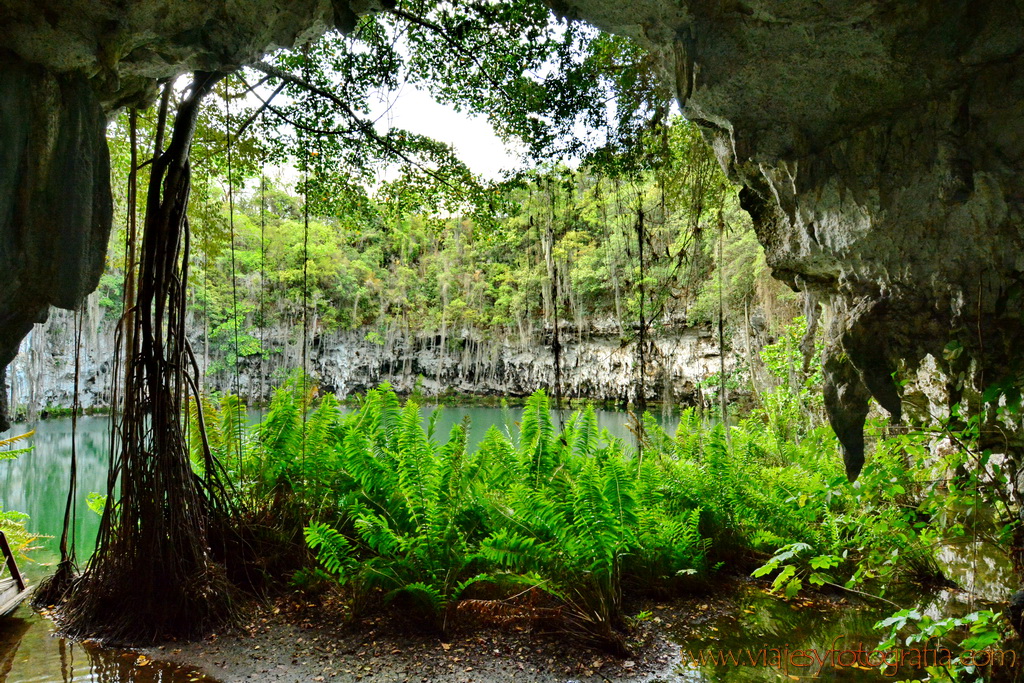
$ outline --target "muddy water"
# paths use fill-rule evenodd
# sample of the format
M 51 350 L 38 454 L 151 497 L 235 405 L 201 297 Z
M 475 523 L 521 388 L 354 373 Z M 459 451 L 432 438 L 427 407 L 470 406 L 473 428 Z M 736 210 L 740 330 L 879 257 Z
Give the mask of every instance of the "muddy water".
M 709 609 L 710 617 L 672 627 L 674 639 L 680 646 L 680 660 L 677 670 L 681 680 L 711 683 L 745 683 L 802 679 L 837 682 L 903 680 L 925 678 L 926 672 L 916 662 L 908 646 L 903 665 L 885 671 L 864 664 L 880 663 L 878 656 L 868 655 L 883 638 L 883 632 L 872 627 L 901 608 L 912 607 L 935 619 L 960 616 L 1004 602 L 1017 582 L 1007 559 L 982 542 L 959 547 L 948 546 L 938 553 L 941 568 L 960 588 L 922 592 L 907 592 L 887 596 L 901 607 L 875 600 L 865 600 L 851 594 L 827 600 L 782 600 L 752 582 L 739 589 L 720 610 Z M 921 657 L 933 664 L 938 655 L 922 653 Z
M 144 655 L 133 652 L 101 647 L 91 643 L 77 643 L 51 635 L 50 622 L 32 613 L 26 606 L 22 606 L 14 618 L 0 620 L 0 680 L 9 683 L 68 683 L 72 682 L 119 683 L 183 683 L 197 681 L 213 682 L 214 680 L 189 667 L 151 661 Z

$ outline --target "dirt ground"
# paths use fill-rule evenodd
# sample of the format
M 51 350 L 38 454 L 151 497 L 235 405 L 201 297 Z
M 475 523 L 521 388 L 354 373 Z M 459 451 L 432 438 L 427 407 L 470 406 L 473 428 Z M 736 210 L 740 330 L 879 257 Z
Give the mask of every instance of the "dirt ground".
M 648 602 L 634 606 L 632 613 L 647 611 L 650 616 L 636 627 L 627 641 L 635 656 L 620 659 L 553 633 L 540 633 L 526 626 L 476 627 L 453 632 L 447 640 L 412 630 L 400 614 L 379 615 L 345 625 L 338 608 L 328 600 L 305 601 L 292 596 L 258 608 L 245 627 L 233 633 L 214 635 L 199 642 L 150 649 L 151 658 L 195 666 L 215 680 L 225 683 L 260 681 L 275 683 L 342 681 L 385 683 L 444 681 L 454 683 L 496 683 L 508 681 L 602 683 L 608 681 L 643 682 L 699 680 L 690 672 L 678 669 L 680 650 L 668 634 L 714 618 L 728 610 L 728 600 L 696 597 L 664 603 Z

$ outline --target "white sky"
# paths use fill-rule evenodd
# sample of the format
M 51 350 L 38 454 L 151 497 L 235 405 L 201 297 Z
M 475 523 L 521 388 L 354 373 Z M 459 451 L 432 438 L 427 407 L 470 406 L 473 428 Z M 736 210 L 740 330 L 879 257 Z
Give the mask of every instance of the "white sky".
M 373 118 L 377 119 L 377 129 L 382 132 L 391 127 L 398 127 L 453 145 L 458 156 L 471 170 L 489 180 L 501 179 L 502 171 L 522 167 L 519 159 L 520 147 L 507 145 L 497 136 L 489 123 L 483 117 L 472 117 L 456 111 L 450 106 L 436 102 L 431 95 L 410 85 L 406 85 L 388 102 L 382 102 L 379 109 L 372 112 Z
M 439 103 L 427 92 L 406 84 L 371 109 L 370 119 L 375 121 L 375 128 L 382 134 L 392 127 L 398 127 L 452 145 L 458 157 L 473 171 L 487 180 L 500 180 L 505 170 L 522 169 L 524 165 L 519 158 L 524 147 L 519 143 L 506 144 L 496 134 L 486 119 L 459 112 L 449 105 Z M 294 164 L 288 163 L 283 166 L 268 167 L 268 174 L 289 185 L 294 185 L 300 178 Z M 397 176 L 398 167 L 396 166 L 378 175 L 379 180 L 390 180 Z M 252 99 L 256 106 L 259 100 Z

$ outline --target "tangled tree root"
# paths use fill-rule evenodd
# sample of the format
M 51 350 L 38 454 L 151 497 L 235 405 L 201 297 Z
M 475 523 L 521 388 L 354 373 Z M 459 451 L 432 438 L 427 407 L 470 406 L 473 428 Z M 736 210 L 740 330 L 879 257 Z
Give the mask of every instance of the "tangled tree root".
M 128 306 L 119 331 L 119 344 L 124 349 L 123 392 L 115 391 L 115 403 L 122 406 L 113 446 L 107 496 L 95 554 L 84 572 L 61 591 L 66 576 L 54 581 L 49 592 L 64 599 L 57 614 L 59 626 L 70 635 L 131 644 L 149 643 L 168 637 L 195 638 L 231 622 L 238 593 L 229 583 L 222 556 L 215 559 L 212 538 L 223 538 L 231 516 L 225 491 L 200 422 L 201 477 L 195 473 L 183 423 L 188 397 L 196 398 L 198 369 L 185 336 L 189 235 L 186 213 L 191 181 L 189 154 L 200 102 L 223 74 L 198 73 L 177 111 L 169 145 L 152 160 L 137 289 L 126 285 L 126 292 L 136 292 L 135 306 Z M 169 85 L 160 106 L 156 149 L 161 149 L 170 91 Z M 115 367 L 114 378 L 122 378 L 122 370 Z M 132 282 L 131 267 L 125 280 Z

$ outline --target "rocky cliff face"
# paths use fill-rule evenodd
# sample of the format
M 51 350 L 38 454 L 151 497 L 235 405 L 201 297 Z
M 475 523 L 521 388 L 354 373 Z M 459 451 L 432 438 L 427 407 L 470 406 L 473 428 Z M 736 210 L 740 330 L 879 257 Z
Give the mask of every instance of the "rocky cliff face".
M 832 423 L 845 446 L 849 474 L 856 476 L 863 460 L 862 427 L 870 396 L 899 418 L 900 396 L 890 374 L 902 366 L 912 369 L 927 353 L 941 360 L 954 400 L 965 384 L 985 385 L 1020 373 L 1021 299 L 1024 288 L 1024 182 L 1024 4 L 1019 0 L 834 1 L 702 0 L 550 0 L 558 12 L 637 39 L 652 49 L 690 118 L 700 123 L 732 178 L 744 185 L 743 197 L 776 275 L 834 310 L 828 332 L 826 401 Z M 13 275 L 0 294 L 0 363 L 8 360 L 16 342 L 49 304 L 66 305 L 87 290 L 101 254 L 91 236 L 105 217 L 106 191 L 95 170 L 103 167 L 96 103 L 107 109 L 150 92 L 155 81 L 190 68 L 230 67 L 246 62 L 271 46 L 294 43 L 333 24 L 344 26 L 369 7 L 335 0 L 255 0 L 245 3 L 211 0 L 71 1 L 4 0 L 0 5 L 0 41 L 10 52 L 4 78 L 20 78 L 18 87 L 0 87 L 0 178 L 18 178 L 0 186 L 0 236 L 14 246 L 0 252 L 0 267 Z M 74 202 L 62 229 L 77 238 L 68 271 L 46 281 L 22 263 L 39 262 L 57 229 L 33 218 L 59 176 L 11 142 L 40 139 L 82 147 L 86 160 L 72 171 L 95 200 Z M 14 110 L 37 105 L 27 87 L 46 83 L 59 104 L 56 126 L 19 118 Z M 41 236 L 37 241 L 19 242 L 18 235 Z M 14 197 L 30 197 L 13 211 Z M 26 163 L 33 173 L 11 173 Z M 54 293 L 54 278 L 67 287 Z
M 863 461 L 862 429 L 870 396 L 899 419 L 901 399 L 891 374 L 898 369 L 914 369 L 927 354 L 939 359 L 955 401 L 964 383 L 982 386 L 1019 374 L 1021 363 L 1024 220 L 1024 96 L 1024 3 L 931 1 L 912 3 L 854 0 L 835 2 L 736 0 L 697 2 L 577 0 L 566 3 L 563 11 L 643 41 L 658 55 L 666 78 L 673 82 L 687 117 L 700 122 L 729 176 L 743 184 L 743 203 L 752 216 L 775 275 L 832 308 L 826 355 L 826 402 L 831 420 L 846 449 L 848 472 L 855 477 Z
M 448 392 L 501 396 L 527 396 L 540 387 L 555 392 L 554 358 L 549 345 L 505 340 L 483 340 L 467 334 L 450 336 L 442 348 L 439 335 L 395 336 L 376 344 L 365 330 L 320 334 L 310 341 L 307 369 L 323 390 L 344 397 L 388 382 L 402 394 L 417 390 L 431 397 Z M 69 312 L 57 311 L 27 335 L 10 367 L 10 403 L 14 413 L 34 420 L 48 410 L 71 407 L 74 400 L 76 317 Z M 717 340 L 708 329 L 678 327 L 650 341 L 645 364 L 645 392 L 647 400 L 689 404 L 700 399 L 700 383 L 718 372 L 721 363 Z M 625 403 L 636 399 L 639 374 L 636 344 L 622 344 L 617 335 L 594 334 L 582 339 L 563 340 L 562 391 L 564 396 Z M 271 329 L 260 332 L 268 350 L 267 358 L 243 358 L 237 380 L 233 371 L 206 372 L 205 389 L 238 393 L 250 403 L 268 400 L 272 389 L 302 363 L 301 339 L 287 330 Z M 115 329 L 91 296 L 81 317 L 82 341 L 80 354 L 79 401 L 84 409 L 109 407 Z M 201 370 L 224 365 L 215 357 L 203 354 L 202 328 L 195 324 L 189 335 L 195 342 Z M 726 367 L 729 372 L 736 367 L 736 356 L 727 352 Z
M 54 311 L 44 322 L 34 325 L 19 346 L 18 352 L 8 368 L 8 400 L 12 415 L 32 421 L 54 409 L 69 409 L 74 403 L 76 326 L 81 326 L 81 342 L 79 356 L 79 402 L 83 409 L 106 408 L 110 402 L 111 373 L 114 369 L 114 328 L 112 323 L 104 321 L 102 310 L 97 304 L 97 295 L 88 296 L 80 318 L 68 311 Z
M 400 392 L 422 391 L 425 395 L 438 395 L 449 391 L 493 396 L 527 396 L 542 387 L 553 395 L 555 384 L 554 358 L 550 346 L 540 342 L 526 345 L 510 340 L 486 340 L 465 334 L 453 336 L 442 348 L 439 335 L 408 337 L 400 336 L 381 345 L 368 340 L 365 330 L 322 335 L 313 342 L 308 367 L 323 389 L 343 396 L 388 382 Z M 617 336 L 593 335 L 582 339 L 562 340 L 562 396 L 625 403 L 636 399 L 639 379 L 638 355 L 635 343 L 623 344 Z M 706 329 L 682 328 L 660 335 L 648 348 L 644 386 L 646 400 L 689 404 L 698 399 L 701 383 L 718 372 L 720 360 L 717 339 Z M 289 345 L 285 336 L 273 330 L 269 336 L 272 351 L 270 361 L 246 360 L 240 373 L 241 392 L 248 396 L 266 395 L 270 383 L 259 378 L 264 375 L 277 376 L 302 365 L 299 344 Z M 234 380 L 232 375 L 212 379 L 229 389 Z M 726 367 L 729 372 L 735 368 L 735 357 L 727 352 Z
M 46 319 L 50 306 L 73 309 L 96 287 L 102 268 L 112 214 L 108 153 L 105 140 L 106 116 L 126 103 L 143 104 L 154 96 L 159 81 L 194 69 L 228 69 L 252 61 L 275 47 L 293 45 L 321 34 L 331 26 L 352 27 L 356 14 L 373 10 L 370 0 L 278 0 L 234 2 L 227 0 L 144 0 L 128 3 L 109 0 L 0 0 L 0 270 L 5 275 L 0 283 L 0 384 L 21 340 L 34 325 Z M 0 429 L 7 424 L 6 392 L 0 392 Z

